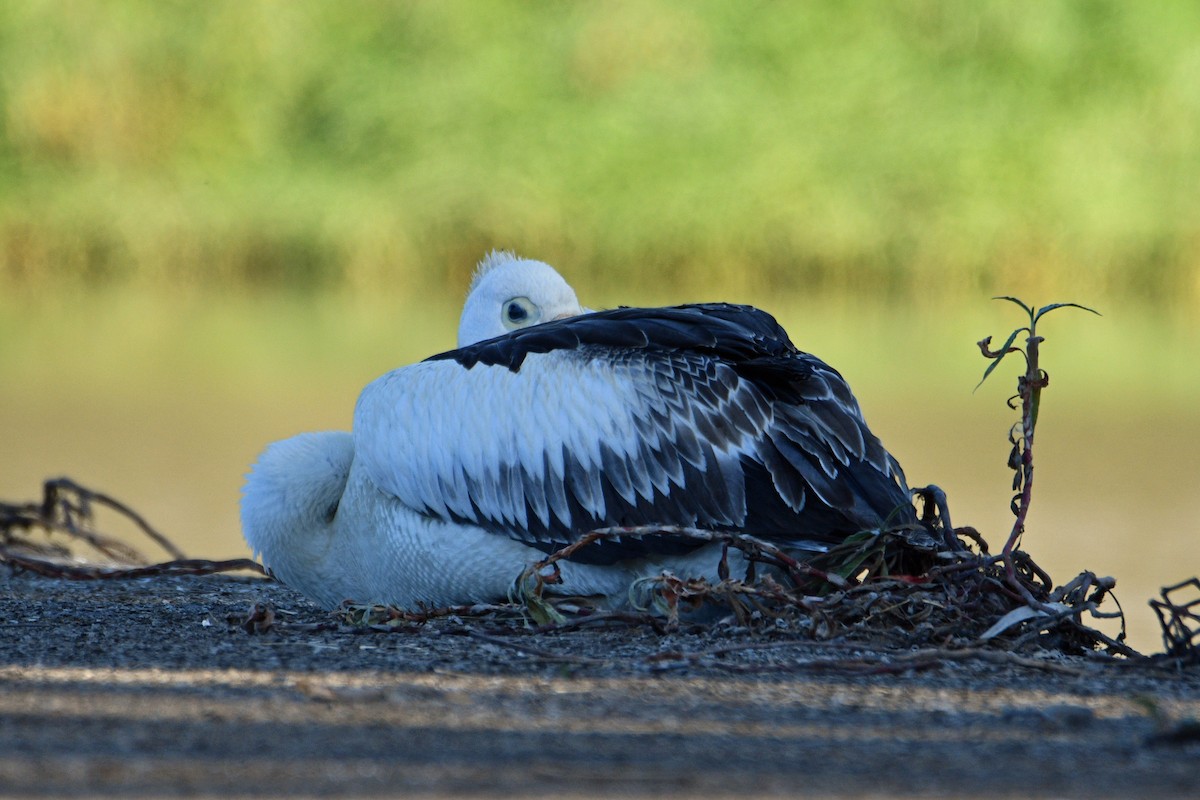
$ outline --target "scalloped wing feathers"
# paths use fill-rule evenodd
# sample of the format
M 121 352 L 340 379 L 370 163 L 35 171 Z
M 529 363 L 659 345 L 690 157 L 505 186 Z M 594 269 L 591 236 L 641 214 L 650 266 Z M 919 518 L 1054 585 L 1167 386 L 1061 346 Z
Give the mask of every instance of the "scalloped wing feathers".
M 474 524 L 548 551 L 559 548 L 590 529 L 618 525 L 667 524 L 742 530 L 796 546 L 818 549 L 859 530 L 879 525 L 896 507 L 911 509 L 900 468 L 866 426 L 857 403 L 841 376 L 818 359 L 797 350 L 770 315 L 749 307 L 714 304 L 660 309 L 617 309 L 530 328 L 390 372 L 369 385 L 359 398 L 354 429 L 356 455 L 374 486 L 422 514 Z M 587 560 L 603 562 L 658 552 L 678 552 L 692 545 L 655 537 L 611 543 L 581 551 Z

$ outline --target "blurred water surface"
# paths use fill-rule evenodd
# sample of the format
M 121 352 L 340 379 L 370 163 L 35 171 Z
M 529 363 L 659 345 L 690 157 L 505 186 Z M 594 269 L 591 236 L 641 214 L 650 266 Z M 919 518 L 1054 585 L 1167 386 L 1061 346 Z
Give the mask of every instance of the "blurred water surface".
M 414 297 L 388 304 L 341 298 L 158 297 L 120 293 L 36 311 L 0 303 L 0 432 L 0 498 L 34 499 L 43 478 L 67 475 L 129 503 L 193 555 L 214 558 L 247 555 L 237 520 L 238 493 L 246 468 L 265 444 L 301 431 L 350 427 L 357 392 L 382 372 L 453 346 L 458 300 Z M 1200 510 L 1200 369 L 1193 358 L 1200 345 L 1198 330 L 1146 311 L 1117 308 L 1102 318 L 1066 310 L 1046 318 L 1044 363 L 1051 373 L 1036 444 L 1036 490 L 1025 546 L 1060 583 L 1084 569 L 1116 577 L 1136 648 L 1160 649 L 1157 628 L 1145 603 L 1163 585 L 1200 573 L 1197 515 Z M 973 343 L 986 334 L 1004 335 L 1020 321 L 1007 307 L 982 299 L 967 310 L 896 308 L 881 304 L 819 304 L 801 297 L 739 297 L 773 310 L 801 348 L 816 353 L 840 369 L 854 387 L 872 427 L 902 463 L 912 484 L 937 483 L 948 491 L 956 524 L 972 524 L 997 546 L 1010 526 L 1006 431 L 1014 416 L 1003 404 L 1015 383 L 1016 363 L 1002 365 L 983 387 L 972 393 L 985 365 Z M 607 296 L 583 299 L 598 306 L 665 300 Z

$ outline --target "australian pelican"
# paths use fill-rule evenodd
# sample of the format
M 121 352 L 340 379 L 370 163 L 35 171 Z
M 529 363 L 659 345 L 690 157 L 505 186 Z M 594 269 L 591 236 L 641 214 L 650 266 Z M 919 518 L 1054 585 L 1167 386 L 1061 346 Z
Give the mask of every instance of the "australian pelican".
M 270 445 L 252 469 L 244 489 L 242 517 L 246 540 L 276 577 L 328 608 L 344 601 L 440 606 L 503 599 L 521 569 L 596 528 L 651 524 L 747 531 L 793 551 L 819 551 L 857 531 L 914 518 L 902 469 L 868 428 L 847 384 L 835 369 L 796 348 L 771 315 L 746 305 L 708 304 L 584 312 L 569 285 L 548 265 L 495 253 L 482 262 L 463 311 L 457 349 L 387 373 L 364 388 L 356 407 L 352 432 L 307 433 Z M 718 546 L 656 536 L 605 541 L 580 549 L 562 568 L 562 593 L 623 598 L 633 580 L 669 569 L 682 577 L 715 576 Z

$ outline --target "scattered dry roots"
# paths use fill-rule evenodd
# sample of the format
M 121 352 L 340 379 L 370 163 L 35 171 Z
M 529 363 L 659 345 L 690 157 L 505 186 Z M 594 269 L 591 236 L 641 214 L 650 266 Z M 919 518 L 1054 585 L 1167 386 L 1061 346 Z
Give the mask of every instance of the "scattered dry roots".
M 866 532 L 803 564 L 772 545 L 751 536 L 671 526 L 642 526 L 594 531 L 522 572 L 507 603 L 409 611 L 383 607 L 345 606 L 342 611 L 343 621 L 380 630 L 407 630 L 438 618 L 472 619 L 539 632 L 605 625 L 642 625 L 660 632 L 721 624 L 772 632 L 789 632 L 822 642 L 838 638 L 886 648 L 976 648 L 993 646 L 1012 651 L 1044 649 L 1073 654 L 1099 651 L 1111 655 L 1141 657 L 1134 649 L 1086 625 L 1083 616 L 1124 619 L 1122 612 L 1101 609 L 1115 582 L 1086 572 L 1058 589 L 1025 552 L 1016 552 L 1017 574 L 1025 593 L 1009 585 L 1002 558 L 989 555 L 983 538 L 971 528 L 954 530 L 955 549 L 914 547 L 909 531 L 902 529 Z M 665 574 L 639 582 L 631 593 L 632 611 L 603 611 L 586 598 L 556 596 L 553 589 L 561 580 L 557 564 L 581 548 L 606 538 L 653 535 L 691 538 L 741 551 L 750 565 L 747 575 L 733 576 L 723 564 L 717 584 Z M 1033 607 L 1022 598 L 1026 592 L 1037 600 Z
M 1162 589 L 1162 600 L 1151 600 L 1150 604 L 1158 617 L 1163 635 L 1166 655 L 1190 664 L 1200 664 L 1200 579 L 1193 578 Z M 1190 589 L 1190 598 L 1182 596 Z
M 248 558 L 217 561 L 187 558 L 183 552 L 132 509 L 109 496 L 86 488 L 67 478 L 47 480 L 43 486 L 43 500 L 39 503 L 10 504 L 0 501 L 0 562 L 12 568 L 54 577 L 76 580 L 106 579 L 188 574 L 195 575 L 244 570 L 263 574 L 262 566 Z M 99 508 L 114 512 L 170 555 L 170 560 L 154 563 L 119 538 L 99 532 L 96 525 L 96 513 Z M 70 544 L 83 544 L 93 552 L 92 558 L 73 555 Z
M 723 625 L 817 641 L 851 641 L 877 647 L 914 649 L 942 653 L 960 650 L 1052 651 L 1143 658 L 1124 643 L 1124 615 L 1112 592 L 1115 581 L 1086 572 L 1060 587 L 1022 550 L 1007 557 L 990 555 L 985 540 L 973 529 L 944 527 L 945 499 L 933 490 L 923 526 L 862 532 L 806 562 L 752 535 L 670 526 L 598 529 L 525 570 L 516 580 L 507 603 L 410 610 L 346 605 L 338 614 L 343 623 L 384 631 L 412 631 L 432 620 L 481 620 L 510 632 L 542 632 L 601 626 L 642 626 L 658 632 Z M 188 558 L 135 512 L 114 499 L 66 479 L 46 481 L 41 503 L 0 504 L 0 561 L 11 568 L 67 579 L 108 579 L 250 570 L 262 574 L 262 567 L 249 559 L 214 561 Z M 595 598 L 565 597 L 555 591 L 561 580 L 558 563 L 601 539 L 670 535 L 724 546 L 717 583 L 662 574 L 642 580 L 631 589 L 629 609 L 615 610 L 601 608 Z M 1166 652 L 1157 658 L 1180 664 L 1200 663 L 1200 581 L 1194 578 L 1163 590 L 1163 599 L 1151 602 L 1162 624 Z M 164 549 L 172 559 L 154 564 L 127 544 L 96 529 L 96 509 L 112 511 Z M 1114 639 L 1084 623 L 1084 618 L 1121 620 L 1121 633 Z M 246 624 L 251 632 L 268 631 L 273 621 L 265 611 Z M 748 569 L 734 575 L 727 555 L 739 550 Z M 91 559 L 72 555 L 69 544 L 82 544 L 94 552 Z

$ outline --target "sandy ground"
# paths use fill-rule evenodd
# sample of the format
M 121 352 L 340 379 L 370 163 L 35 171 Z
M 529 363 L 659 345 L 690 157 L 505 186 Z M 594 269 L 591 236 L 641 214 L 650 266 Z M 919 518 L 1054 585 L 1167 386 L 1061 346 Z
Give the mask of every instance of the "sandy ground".
M 1200 672 L 1136 669 L 1061 657 L 949 660 L 718 632 L 661 636 L 638 630 L 499 636 L 462 624 L 442 623 L 411 633 L 380 634 L 340 626 L 284 587 L 266 581 L 220 577 L 74 583 L 5 573 L 0 576 L 0 791 L 7 795 L 578 796 L 1065 797 L 1200 797 L 1200 739 L 1185 723 L 1200 718 Z M 238 624 L 255 601 L 270 604 L 277 620 L 266 632 L 250 633 Z

